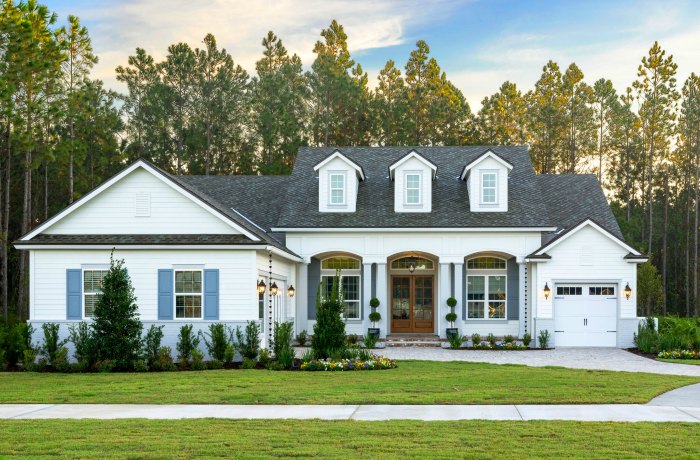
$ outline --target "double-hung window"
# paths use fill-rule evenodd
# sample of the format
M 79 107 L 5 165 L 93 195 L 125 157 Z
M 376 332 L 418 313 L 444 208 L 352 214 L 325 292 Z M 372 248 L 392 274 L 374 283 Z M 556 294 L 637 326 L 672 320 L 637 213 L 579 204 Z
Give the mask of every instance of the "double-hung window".
M 421 189 L 420 191 L 421 183 L 421 178 L 420 174 L 414 173 L 408 173 L 405 177 L 405 204 L 410 205 L 419 205 L 420 201 Z
M 497 172 L 482 172 L 481 177 L 481 202 L 484 204 L 497 204 Z
M 345 173 L 330 173 L 330 205 L 345 205 L 345 197 L 346 193 L 345 188 Z
M 175 270 L 175 319 L 202 319 L 202 270 Z
M 108 270 L 99 270 L 92 269 L 88 270 L 83 270 L 83 294 L 84 318 L 90 318 L 94 316 L 94 310 L 99 296 L 102 292 L 102 284 L 104 276 L 107 274 Z
M 334 280 L 339 269 L 340 271 L 340 281 L 341 293 L 344 305 L 343 318 L 353 320 L 360 319 L 360 261 L 354 258 L 341 256 L 339 257 L 333 257 L 322 260 L 321 265 L 321 294 L 322 298 L 329 298 L 332 291 Z
M 473 258 L 467 262 L 467 319 L 506 319 L 507 291 L 507 281 L 505 260 L 488 257 Z

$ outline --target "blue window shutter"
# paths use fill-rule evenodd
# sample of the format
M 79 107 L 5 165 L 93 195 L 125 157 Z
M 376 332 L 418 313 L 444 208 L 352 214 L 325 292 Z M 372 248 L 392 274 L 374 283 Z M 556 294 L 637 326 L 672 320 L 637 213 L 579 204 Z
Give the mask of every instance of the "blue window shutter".
M 158 320 L 173 320 L 174 300 L 173 277 L 173 269 L 158 269 Z
M 204 320 L 219 320 L 219 269 L 204 269 Z
M 507 260 L 507 320 L 519 320 L 519 267 L 514 257 Z
M 67 320 L 82 320 L 82 269 L 67 269 L 66 272 L 67 304 L 66 302 L 67 310 Z

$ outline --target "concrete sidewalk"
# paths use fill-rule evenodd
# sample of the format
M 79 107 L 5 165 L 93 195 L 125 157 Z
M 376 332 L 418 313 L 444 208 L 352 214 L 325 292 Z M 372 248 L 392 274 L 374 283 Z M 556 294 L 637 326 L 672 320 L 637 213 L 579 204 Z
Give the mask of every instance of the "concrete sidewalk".
M 0 405 L 0 419 L 117 419 L 130 418 L 163 419 L 212 418 L 233 419 L 309 419 L 375 421 L 394 420 L 422 420 L 426 421 L 447 420 L 561 420 L 584 421 L 646 422 L 700 422 L 700 408 L 669 406 L 629 404 L 609 405 L 132 405 L 110 404 L 67 404 L 47 405 L 18 404 L 14 405 Z

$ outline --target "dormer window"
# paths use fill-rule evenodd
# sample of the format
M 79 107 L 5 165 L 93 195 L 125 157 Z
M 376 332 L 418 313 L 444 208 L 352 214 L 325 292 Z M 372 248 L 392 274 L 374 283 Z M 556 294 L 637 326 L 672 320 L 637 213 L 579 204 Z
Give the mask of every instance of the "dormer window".
M 497 194 L 498 172 L 482 172 L 481 177 L 481 200 L 482 204 L 497 204 Z
M 475 157 L 465 165 L 460 176 L 460 180 L 466 180 L 467 184 L 470 212 L 508 212 L 508 189 L 509 175 L 514 166 L 490 149 Z
M 365 175 L 362 167 L 344 155 L 338 150 L 336 150 L 314 166 L 314 172 L 318 172 L 318 205 L 319 212 L 338 213 L 352 213 L 356 211 L 356 205 L 360 181 L 365 181 Z
M 420 199 L 421 193 L 421 175 L 418 173 L 407 173 L 405 181 L 405 203 L 408 205 L 420 205 L 421 203 Z
M 346 195 L 345 190 L 345 174 L 343 173 L 332 172 L 330 175 L 330 205 L 345 205 L 345 199 Z

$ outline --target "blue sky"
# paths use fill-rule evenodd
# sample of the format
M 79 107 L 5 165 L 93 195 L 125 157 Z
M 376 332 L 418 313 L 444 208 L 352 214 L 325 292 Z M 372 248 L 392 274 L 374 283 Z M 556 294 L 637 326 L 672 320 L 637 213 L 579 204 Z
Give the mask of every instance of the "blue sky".
M 68 14 L 76 14 L 89 29 L 95 51 L 101 59 L 93 74 L 113 89 L 123 90 L 114 77 L 114 68 L 125 61 L 138 45 L 161 59 L 170 44 L 184 40 L 195 48 L 210 31 L 242 66 L 252 72 L 261 51 L 260 40 L 271 29 L 283 40 L 289 50 L 300 55 L 306 67 L 313 59 L 312 49 L 321 29 L 337 18 L 345 26 L 353 56 L 369 74 L 372 82 L 387 59 L 394 59 L 402 68 L 417 39 L 426 39 L 434 56 L 448 76 L 464 93 L 475 111 L 484 97 L 495 92 L 503 81 L 510 80 L 526 91 L 534 84 L 547 60 L 554 59 L 564 68 L 574 61 L 579 65 L 590 83 L 602 77 L 610 78 L 620 92 L 635 79 L 637 67 L 654 40 L 658 40 L 679 64 L 679 87 L 691 71 L 700 72 L 700 1 L 576 1 L 496 0 L 492 1 L 414 0 L 354 0 L 350 1 L 310 0 L 302 1 L 204 0 L 120 0 L 51 0 L 44 3 L 59 14 L 59 22 L 65 21 Z

